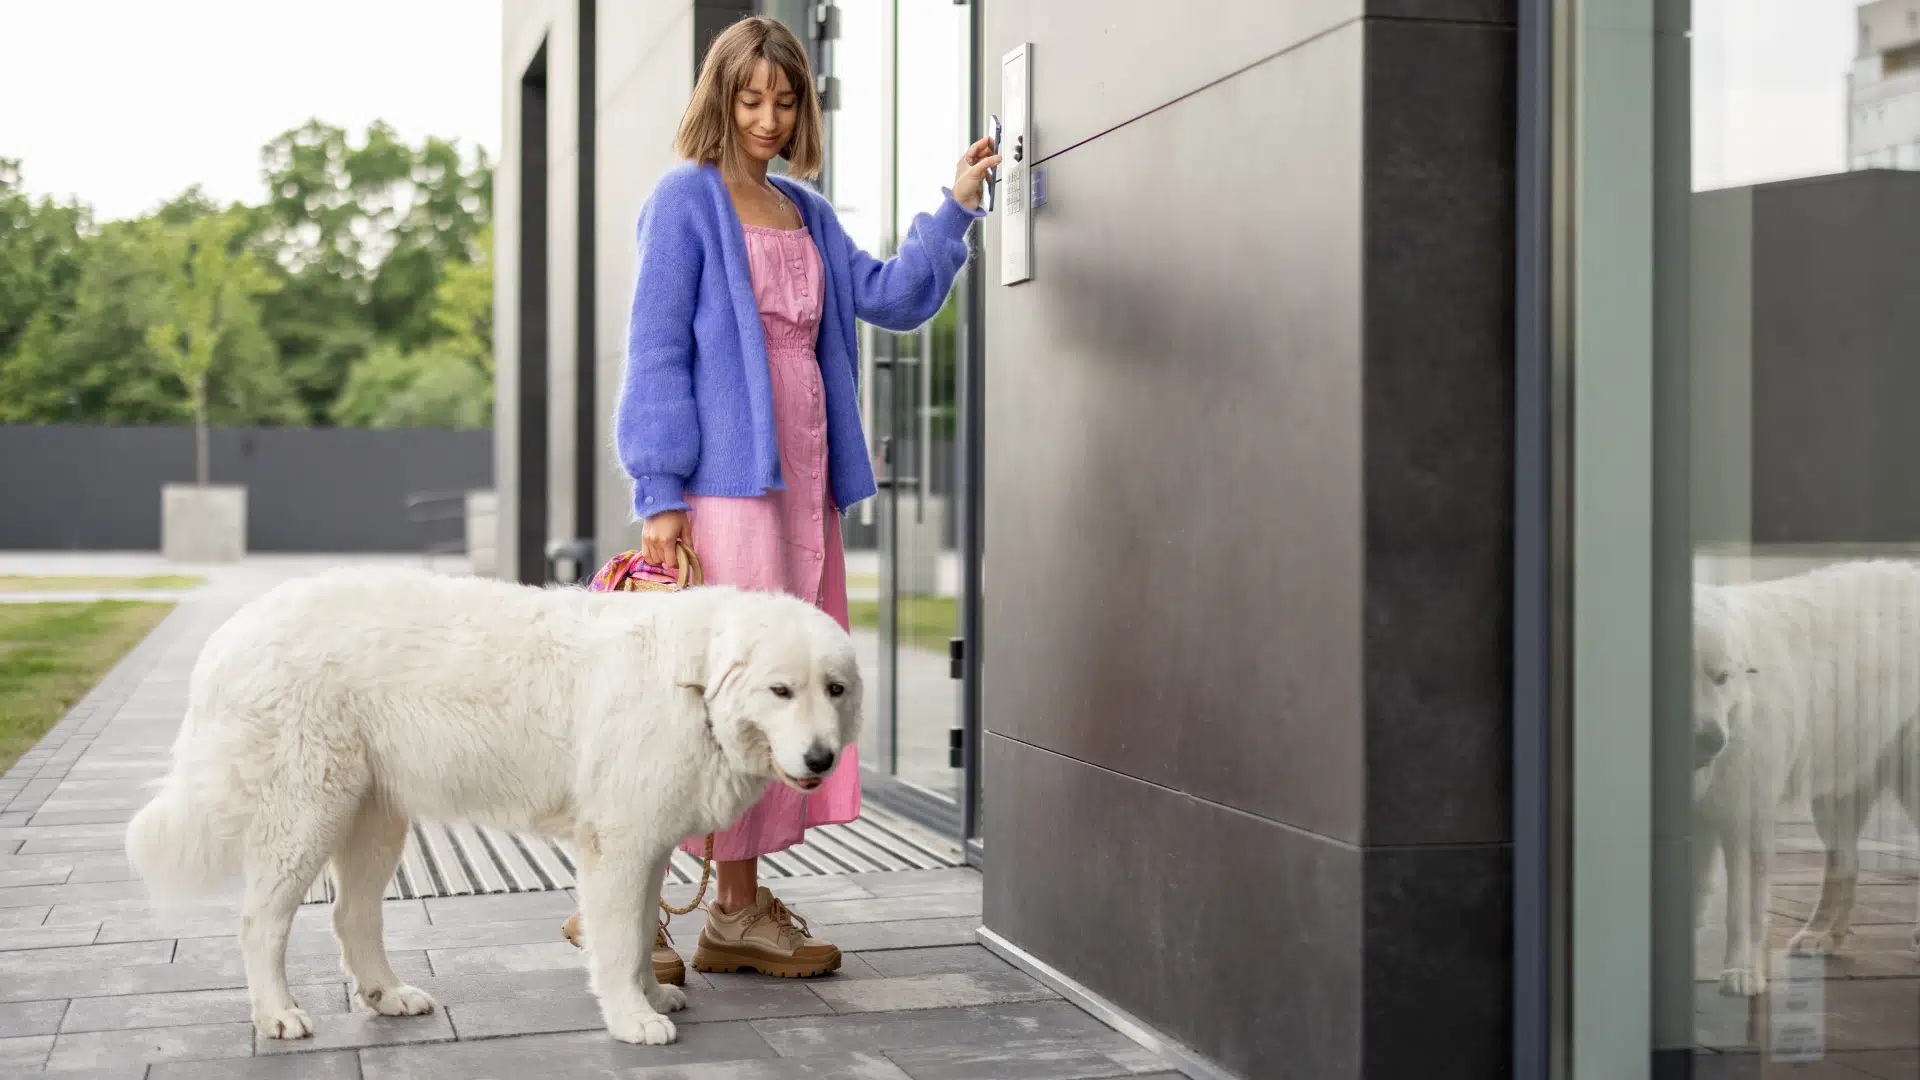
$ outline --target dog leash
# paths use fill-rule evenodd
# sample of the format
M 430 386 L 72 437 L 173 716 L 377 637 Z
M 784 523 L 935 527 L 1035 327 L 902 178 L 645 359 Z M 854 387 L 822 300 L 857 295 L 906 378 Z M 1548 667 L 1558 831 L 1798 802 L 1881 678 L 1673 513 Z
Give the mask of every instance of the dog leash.
M 678 908 L 671 906 L 662 897 L 659 902 L 661 908 L 672 915 L 682 915 L 690 913 L 699 906 L 707 890 L 710 880 L 714 839 L 715 833 L 706 834 L 704 850 L 702 857 L 702 873 L 694 899 L 686 907 Z

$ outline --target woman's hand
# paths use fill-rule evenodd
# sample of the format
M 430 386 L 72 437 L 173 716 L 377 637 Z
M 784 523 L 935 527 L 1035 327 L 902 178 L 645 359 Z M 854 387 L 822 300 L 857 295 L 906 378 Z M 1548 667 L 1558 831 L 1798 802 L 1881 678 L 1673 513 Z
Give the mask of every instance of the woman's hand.
M 646 519 L 643 529 L 642 554 L 646 562 L 670 569 L 679 568 L 679 551 L 676 541 L 692 545 L 692 535 L 689 519 L 685 511 L 674 510 L 663 512 Z
M 966 150 L 958 164 L 955 179 L 951 189 L 956 202 L 968 210 L 975 210 L 981 205 L 986 172 L 1001 163 L 1001 156 L 995 153 L 991 137 L 984 137 Z

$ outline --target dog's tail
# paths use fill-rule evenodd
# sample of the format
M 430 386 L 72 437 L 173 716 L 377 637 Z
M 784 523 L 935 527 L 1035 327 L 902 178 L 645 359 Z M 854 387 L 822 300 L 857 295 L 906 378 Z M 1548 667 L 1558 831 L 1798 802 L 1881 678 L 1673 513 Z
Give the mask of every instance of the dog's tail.
M 235 873 L 239 864 L 239 845 L 232 832 L 216 827 L 215 818 L 203 799 L 195 796 L 193 786 L 177 768 L 161 784 L 156 796 L 134 815 L 127 828 L 125 844 L 129 862 L 147 888 L 156 905 L 176 904 L 209 894 Z

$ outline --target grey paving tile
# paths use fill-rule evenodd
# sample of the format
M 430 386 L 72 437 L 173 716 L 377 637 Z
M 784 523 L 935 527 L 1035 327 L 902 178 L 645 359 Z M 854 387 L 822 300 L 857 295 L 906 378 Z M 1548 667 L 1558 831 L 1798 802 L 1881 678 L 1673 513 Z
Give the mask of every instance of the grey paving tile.
M 825 928 L 845 924 L 943 918 L 971 917 L 978 925 L 982 909 L 981 895 L 971 892 L 947 892 L 912 896 L 899 896 L 817 903 L 798 910 L 813 926 Z
M 369 1049 L 360 1054 L 365 1080 L 520 1080 L 528 1076 L 642 1077 L 646 1080 L 665 1080 L 672 1072 L 646 1071 L 681 1067 L 683 1080 L 695 1080 L 703 1074 L 686 1067 L 699 1063 L 740 1061 L 775 1057 L 771 1048 L 746 1022 L 691 1024 L 678 1028 L 677 1042 L 664 1046 L 637 1046 L 617 1042 L 600 1031 L 465 1042 L 429 1047 L 400 1047 Z
M 59 866 L 40 869 L 0 869 L 0 888 L 27 886 L 58 885 L 66 882 L 72 871 L 71 866 Z
M 622 1073 L 628 1080 L 817 1080 L 910 1080 L 906 1073 L 882 1055 L 862 1053 L 843 1056 L 717 1062 L 688 1066 L 668 1065 L 642 1068 Z
M 244 987 L 220 989 L 75 999 L 68 1008 L 60 1029 L 64 1033 L 241 1022 L 250 1022 L 251 1016 L 248 994 Z M 343 1014 L 347 1011 L 347 998 L 343 981 L 293 986 L 294 997 L 299 1006 L 315 1017 Z
M 45 923 L 51 910 L 49 905 L 0 908 L 0 929 L 17 929 L 40 926 Z
M 29 823 L 33 815 L 33 811 L 27 810 L 20 811 L 0 811 L 0 828 L 9 828 L 23 826 Z M 4 805 L 11 801 L 12 795 L 0 795 L 0 805 Z
M 1051 1040 L 1016 1040 L 994 1045 L 977 1044 L 892 1049 L 885 1054 L 914 1080 L 1104 1080 L 1137 1075 L 1134 1071 L 1085 1040 L 1059 1039 Z
M 255 1053 L 261 1056 L 301 1054 L 317 1051 L 453 1041 L 454 1032 L 444 1008 L 421 1016 L 389 1017 L 361 1009 L 342 1015 L 313 1017 L 315 1030 L 308 1039 L 292 1040 L 255 1038 Z
M 50 810 L 44 806 L 32 816 L 30 823 L 34 825 L 67 825 L 130 822 L 139 805 L 126 807 Z
M 9 981 L 24 976 L 127 966 L 168 964 L 172 960 L 173 944 L 169 940 L 109 945 L 88 945 L 60 948 L 42 948 L 0 953 L 0 981 Z
M 15 1075 L 38 1071 L 47 1058 L 53 1046 L 54 1037 L 50 1035 L 7 1038 L 0 1038 L 0 1073 Z
M 982 874 L 970 868 L 951 868 L 935 870 L 863 873 L 848 875 L 842 879 L 861 886 L 877 896 L 900 896 L 947 892 L 981 892 L 983 884 Z
M 554 969 L 546 971 L 422 977 L 409 980 L 410 984 L 428 993 L 443 1007 L 470 1003 L 577 994 L 586 995 L 587 977 L 583 969 Z
M 1018 1040 L 1104 1034 L 1110 1030 L 1092 1017 L 1062 1000 L 990 1007 L 859 1014 L 817 1018 L 755 1021 L 752 1026 L 782 1056 L 956 1045 L 988 1045 Z
M 124 828 L 117 835 L 90 835 L 56 836 L 26 839 L 14 853 L 24 855 L 100 851 L 124 851 Z
M 76 884 L 100 882 L 123 882 L 135 880 L 135 873 L 124 857 L 115 857 L 111 859 L 96 861 L 87 865 L 76 865 L 66 880 L 67 884 Z
M 1052 999 L 1059 995 L 1019 971 L 998 972 L 962 972 L 865 979 L 823 983 L 815 990 L 836 1012 L 847 1013 L 967 1007 Z
M 559 932 L 558 927 L 575 909 L 575 899 L 563 890 L 541 892 L 437 898 L 428 898 L 423 902 L 431 924 L 460 926 L 482 923 L 548 920 L 555 935 Z
M 96 923 L 89 924 L 47 925 L 24 928 L 0 930 L 0 952 L 7 952 L 93 944 L 100 926 Z
M 253 1058 L 155 1064 L 147 1074 L 148 1080 L 358 1080 L 361 1076 L 358 1054 L 352 1051 L 329 1051 Z
M 785 902 L 797 910 L 822 902 L 873 898 L 874 894 L 847 875 L 816 876 L 768 879 L 763 881 Z M 696 886 L 692 884 L 676 885 L 663 888 L 663 895 L 672 905 L 683 906 L 693 898 Z M 695 913 L 681 917 L 697 928 L 702 915 Z M 711 886 L 706 898 L 711 899 L 713 895 Z
M 584 972 L 584 962 L 581 952 L 562 939 L 540 944 L 505 945 L 429 950 L 427 954 L 435 975 L 450 975 L 542 971 L 558 969 L 576 969 Z
M 449 1006 L 455 1029 L 462 1039 L 572 1031 L 602 1030 L 603 1022 L 597 1002 L 582 985 L 572 990 L 530 994 L 517 999 L 496 999 Z M 804 984 L 764 982 L 759 986 L 721 990 L 697 989 L 689 991 L 687 1008 L 671 1016 L 676 1024 L 688 1025 L 768 1018 L 828 1015 L 833 1011 Z
M 900 976 L 962 972 L 1003 972 L 1016 970 L 1010 965 L 979 944 L 918 949 L 886 950 L 853 954 L 883 976 Z
M 0 1038 L 55 1034 L 69 1003 L 63 1000 L 53 1000 L 0 1004 Z
M 116 968 L 69 971 L 0 979 L 0 1001 L 20 1001 L 177 992 L 244 987 L 245 977 L 239 966 L 215 969 L 185 964 L 151 964 Z M 295 959 L 288 964 L 288 978 L 293 985 L 317 984 L 343 978 L 337 960 L 312 957 Z M 424 955 L 417 953 L 389 954 L 397 975 L 405 979 L 423 979 L 428 973 Z
M 100 1068 L 137 1062 L 245 1057 L 252 1054 L 252 1024 L 248 1022 L 57 1035 L 47 1064 L 49 1069 Z
M 75 903 L 114 899 L 146 899 L 145 886 L 137 881 L 113 882 L 0 888 L 0 908 Z
M 969 917 L 911 920 L 888 922 L 852 923 L 817 928 L 820 936 L 834 943 L 845 952 L 867 952 L 881 950 L 965 945 L 975 943 L 974 933 L 981 924 L 980 917 Z
M 841 968 L 827 975 L 796 981 L 801 985 L 812 987 L 847 980 L 877 978 L 881 975 L 856 956 L 844 953 Z M 718 973 L 694 972 L 689 968 L 689 978 L 699 975 L 717 989 L 779 984 L 785 982 L 756 972 Z M 689 963 L 693 949 L 689 947 L 680 950 Z

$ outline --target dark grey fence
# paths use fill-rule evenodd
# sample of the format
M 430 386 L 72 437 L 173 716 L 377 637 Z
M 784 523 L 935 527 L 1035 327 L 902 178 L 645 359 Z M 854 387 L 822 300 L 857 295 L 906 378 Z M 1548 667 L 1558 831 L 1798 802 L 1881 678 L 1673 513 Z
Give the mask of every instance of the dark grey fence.
M 446 540 L 444 527 L 431 539 L 408 515 L 408 497 L 425 492 L 453 492 L 493 486 L 492 431 L 325 429 L 219 429 L 211 433 L 211 481 L 217 484 L 242 484 L 248 489 L 248 549 L 261 552 L 396 553 L 422 550 L 430 539 Z M 0 426 L 0 550 L 157 550 L 160 545 L 160 491 L 165 483 L 194 481 L 194 435 L 189 427 Z

